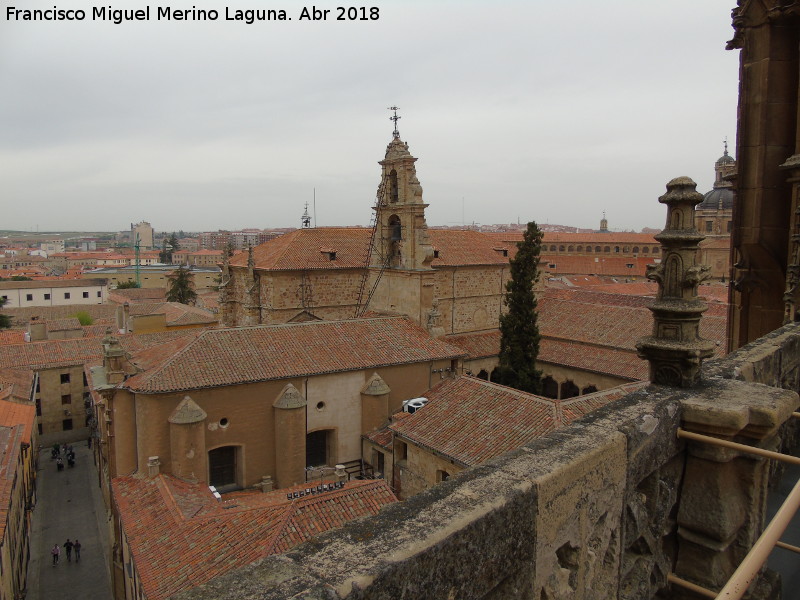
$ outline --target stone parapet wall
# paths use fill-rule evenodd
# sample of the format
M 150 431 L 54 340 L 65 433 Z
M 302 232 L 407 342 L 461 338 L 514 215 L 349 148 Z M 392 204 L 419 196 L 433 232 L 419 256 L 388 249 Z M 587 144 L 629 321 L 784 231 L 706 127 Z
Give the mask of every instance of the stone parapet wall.
M 469 600 L 639 599 L 683 596 L 667 587 L 666 576 L 673 571 L 706 586 L 705 576 L 722 577 L 763 527 L 764 467 L 756 460 L 688 445 L 677 437 L 678 427 L 719 427 L 720 434 L 773 446 L 780 428 L 798 404 L 797 393 L 763 383 L 791 384 L 796 379 L 800 326 L 792 324 L 703 369 L 703 385 L 688 390 L 650 385 L 518 450 L 469 470 L 404 502 L 387 507 L 380 514 L 327 533 L 281 556 L 270 557 L 173 597 L 177 599 L 230 599 Z M 774 578 L 765 577 L 755 598 L 775 597 Z

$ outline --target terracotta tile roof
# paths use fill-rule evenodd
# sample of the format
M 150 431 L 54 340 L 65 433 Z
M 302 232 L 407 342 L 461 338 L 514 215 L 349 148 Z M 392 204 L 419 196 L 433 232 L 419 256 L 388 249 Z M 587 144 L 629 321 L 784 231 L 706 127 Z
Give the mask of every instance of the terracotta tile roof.
M 403 316 L 342 321 L 318 321 L 279 325 L 205 330 L 199 334 L 179 352 L 171 356 L 156 348 L 133 359 L 137 363 L 148 361 L 152 366 L 147 370 L 128 379 L 125 386 L 136 392 L 160 393 L 304 376 L 454 358 L 464 355 L 461 349 L 430 337 L 427 333 Z
M 11 344 L 23 343 L 24 340 L 25 330 L 19 329 L 8 329 L 4 330 L 0 330 L 0 345 Z
M 647 264 L 653 264 L 653 259 L 648 257 L 604 256 L 572 256 L 543 253 L 540 260 L 540 270 L 556 275 L 563 274 L 609 275 L 622 277 L 630 276 L 645 277 Z M 627 264 L 634 264 L 632 268 L 628 268 Z
M 208 310 L 175 302 L 170 302 L 148 303 L 144 302 L 129 305 L 130 314 L 138 316 L 142 315 L 159 314 L 165 314 L 167 325 L 173 325 L 204 324 L 214 324 L 218 322 L 218 318 Z
M 548 288 L 538 298 L 538 323 L 542 337 L 538 359 L 541 362 L 568 366 L 578 369 L 607 374 L 634 380 L 646 379 L 648 375 L 648 363 L 637 357 L 635 349 L 636 340 L 651 333 L 653 325 L 652 313 L 648 308 L 655 299 L 631 295 L 596 292 L 585 289 L 556 289 Z M 500 333 L 496 331 L 444 336 L 444 340 L 464 349 L 469 360 L 499 355 Z M 715 356 L 723 356 L 725 352 L 727 313 L 725 304 L 709 303 L 709 308 L 701 321 L 701 336 L 716 342 Z
M 438 252 L 438 258 L 433 258 L 432 266 L 444 266 L 509 264 L 509 257 L 516 253 L 516 245 L 499 244 L 484 233 L 468 230 L 451 230 L 429 229 L 429 238 L 434 247 Z M 494 248 L 509 250 L 507 256 Z
M 145 596 L 150 600 L 160 600 L 196 586 L 224 573 L 270 555 L 284 552 L 320 533 L 341 526 L 352 519 L 375 514 L 386 505 L 397 501 L 384 480 L 348 481 L 342 489 L 286 500 L 287 489 L 264 494 L 260 493 L 227 495 L 220 501 L 215 500 L 206 485 L 189 483 L 164 475 L 151 479 L 130 476 L 113 479 L 113 494 Z
M 122 304 L 126 302 L 133 303 L 144 301 L 165 301 L 166 290 L 162 288 L 125 288 L 119 289 L 109 290 L 108 296 L 108 300 L 115 303 Z
M 617 244 L 661 244 L 654 239 L 653 234 L 626 232 L 610 232 L 606 233 L 586 232 L 581 233 L 544 231 L 543 243 L 571 243 L 575 244 L 584 243 L 613 245 Z M 485 234 L 497 240 L 509 242 L 517 242 L 523 240 L 523 231 L 509 231 Z
M 428 404 L 403 420 L 389 425 L 396 435 L 409 440 L 420 446 L 452 459 L 464 466 L 480 464 L 496 456 L 518 448 L 627 393 L 627 391 L 605 391 L 568 401 L 570 411 L 565 419 L 563 412 L 564 402 L 534 395 L 469 376 L 463 376 L 444 380 L 425 394 Z
M 608 347 L 590 345 L 556 339 L 543 338 L 540 343 L 538 361 L 597 373 L 610 375 L 634 381 L 648 379 L 648 362 L 640 359 L 634 351 L 624 350 Z
M 83 364 L 102 357 L 102 340 L 96 338 L 78 338 L 7 345 L 0 347 L 0 368 L 28 368 L 33 370 Z M 197 335 L 200 330 L 179 330 L 177 331 L 141 334 L 130 334 L 118 336 L 122 347 L 129 353 L 136 353 L 157 345 L 188 335 Z
M 75 317 L 51 320 L 45 321 L 48 332 L 64 331 L 69 330 L 81 329 L 80 321 Z
M 393 437 L 392 432 L 388 425 L 387 426 L 377 430 L 372 431 L 361 436 L 373 443 L 387 449 L 391 449 L 392 445 L 392 439 Z M 409 413 L 401 413 L 405 415 Z
M 364 228 L 329 227 L 331 228 L 299 229 L 268 241 L 254 248 L 253 253 L 256 269 L 276 270 L 363 268 L 366 264 L 371 230 Z M 481 232 L 462 230 L 448 230 L 428 229 L 430 241 L 440 255 L 431 262 L 434 267 L 468 265 L 507 264 L 509 258 L 493 248 L 506 247 Z M 246 267 L 248 257 L 245 251 L 230 259 L 231 266 Z M 508 248 L 510 257 L 517 251 L 513 244 Z M 330 251 L 336 251 L 336 260 L 330 260 Z
M 325 269 L 360 268 L 365 267 L 371 232 L 368 228 L 324 227 L 318 228 L 296 230 L 263 243 L 253 248 L 253 258 L 257 269 L 274 270 Z M 243 252 L 229 259 L 232 266 L 247 266 L 248 252 Z M 336 250 L 336 260 L 330 260 L 329 254 L 321 251 L 322 247 Z
M 36 409 L 34 404 L 30 403 L 21 403 L 8 400 L 0 400 L 0 426 L 12 428 L 18 426 L 22 426 L 22 432 L 21 441 L 30 445 L 31 441 L 33 428 L 36 418 Z
M 112 304 L 86 304 L 84 305 L 70 305 L 35 307 L 23 307 L 3 308 L 3 314 L 6 314 L 12 318 L 13 326 L 26 328 L 32 317 L 38 317 L 44 319 L 52 320 L 66 318 L 74 316 L 78 312 L 86 312 L 96 321 L 99 319 L 115 319 L 116 311 L 117 306 Z

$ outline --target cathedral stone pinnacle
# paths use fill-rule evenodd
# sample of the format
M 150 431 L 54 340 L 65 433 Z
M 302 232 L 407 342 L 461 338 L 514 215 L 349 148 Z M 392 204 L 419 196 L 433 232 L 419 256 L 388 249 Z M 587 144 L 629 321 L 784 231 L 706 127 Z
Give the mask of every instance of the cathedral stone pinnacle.
M 306 401 L 299 390 L 293 384 L 287 384 L 280 393 L 273 404 L 273 408 L 286 409 L 300 408 L 306 406 Z
M 648 265 L 647 277 L 659 284 L 657 299 L 650 308 L 654 317 L 653 335 L 637 340 L 637 350 L 640 357 L 650 362 L 650 379 L 653 383 L 681 387 L 690 387 L 699 382 L 701 361 L 713 354 L 714 343 L 699 336 L 699 327 L 701 316 L 708 306 L 696 296 L 698 285 L 708 277 L 709 266 L 696 264 L 697 246 L 704 238 L 694 226 L 694 207 L 704 199 L 697 191 L 695 182 L 687 177 L 678 177 L 667 183 L 667 192 L 658 201 L 668 206 L 666 229 L 654 237 L 663 245 L 661 264 Z
M 362 389 L 361 394 L 372 396 L 379 396 L 387 394 L 391 392 L 390 388 L 382 378 L 375 372 L 369 379 Z

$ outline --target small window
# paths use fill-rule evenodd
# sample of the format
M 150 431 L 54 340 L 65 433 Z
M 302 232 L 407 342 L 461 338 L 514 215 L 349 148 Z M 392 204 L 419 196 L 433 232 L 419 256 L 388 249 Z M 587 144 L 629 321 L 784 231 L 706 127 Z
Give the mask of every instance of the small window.
M 64 295 L 64 299 L 69 299 L 71 298 L 71 294 L 69 292 L 65 292 Z
M 559 247 L 559 251 L 561 252 L 565 251 L 565 247 L 564 245 L 560 245 Z
M 37 430 L 39 435 L 42 435 L 43 433 L 43 427 L 41 423 L 37 424 Z
M 65 431 L 72 430 L 73 428 L 73 421 L 70 417 L 70 419 L 64 419 L 62 422 L 62 429 Z
M 434 249 L 434 258 L 439 258 L 439 251 L 438 249 Z
M 614 251 L 615 253 L 619 253 L 620 252 L 620 248 L 619 246 L 615 246 Z
M 606 253 L 610 253 L 611 249 L 610 246 L 605 246 L 604 248 L 604 252 Z
M 649 252 L 649 248 L 647 247 L 643 247 L 642 249 L 642 253 L 644 254 L 648 254 Z
M 102 297 L 102 292 L 98 290 L 96 294 L 98 298 Z
M 654 247 L 652 250 L 652 254 L 659 254 L 660 252 L 659 247 Z
M 60 383 L 64 384 L 65 383 L 69 383 L 70 381 L 70 375 L 71 374 L 67 373 L 65 374 L 61 374 L 60 377 Z
M 70 394 L 66 394 L 61 396 L 61 400 L 62 404 L 70 404 L 72 403 L 72 399 Z
M 85 298 L 89 298 L 89 293 L 88 291 L 84 291 L 82 294 L 82 297 Z
M 3 300 L 8 300 L 8 296 L 6 295 L 4 295 L 2 296 Z
M 51 296 L 49 293 L 45 293 L 44 296 L 44 300 L 50 300 Z
M 41 403 L 40 399 L 36 399 L 35 403 L 36 407 L 36 414 L 37 416 L 41 416 L 42 415 L 41 408 Z
M 556 251 L 557 249 L 558 248 L 554 245 L 551 245 L 550 247 L 550 251 Z
M 28 301 L 32 301 L 33 299 L 33 295 L 31 294 L 26 294 L 26 300 Z
M 601 247 L 599 246 L 595 246 L 594 251 L 598 253 L 601 252 Z

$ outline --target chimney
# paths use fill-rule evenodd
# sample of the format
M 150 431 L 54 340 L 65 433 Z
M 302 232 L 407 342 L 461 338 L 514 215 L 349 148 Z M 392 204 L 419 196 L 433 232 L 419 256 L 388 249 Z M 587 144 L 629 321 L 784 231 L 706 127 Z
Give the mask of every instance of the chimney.
M 38 317 L 32 317 L 28 329 L 30 341 L 42 341 L 47 339 L 47 325 L 45 320 Z
M 148 458 L 147 468 L 148 466 L 148 477 L 153 478 L 159 475 L 160 469 L 160 460 L 158 456 L 152 456 Z

